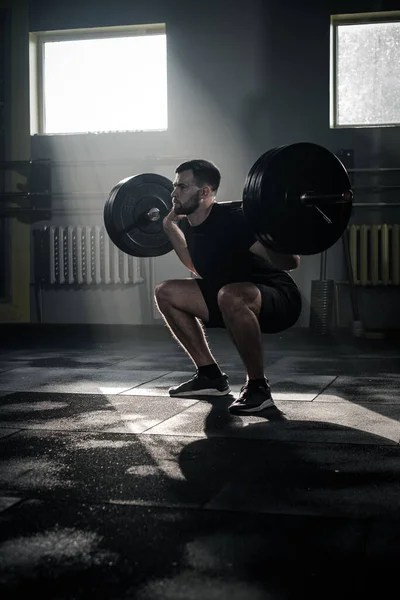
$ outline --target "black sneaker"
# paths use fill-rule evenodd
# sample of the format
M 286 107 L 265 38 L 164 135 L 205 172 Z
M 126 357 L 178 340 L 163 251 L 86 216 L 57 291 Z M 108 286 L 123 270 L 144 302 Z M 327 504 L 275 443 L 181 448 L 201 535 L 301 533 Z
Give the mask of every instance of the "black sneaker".
M 228 378 L 226 374 L 222 374 L 218 379 L 210 379 L 201 374 L 197 371 L 195 375 L 189 380 L 175 387 L 170 387 L 169 392 L 170 396 L 177 397 L 187 397 L 204 395 L 205 396 L 222 396 L 227 395 L 231 392 L 228 382 Z
M 250 384 L 247 382 L 241 389 L 239 397 L 230 405 L 228 409 L 231 414 L 250 414 L 259 412 L 267 408 L 275 406 L 274 402 L 271 396 L 270 387 L 267 382 L 267 386 Z

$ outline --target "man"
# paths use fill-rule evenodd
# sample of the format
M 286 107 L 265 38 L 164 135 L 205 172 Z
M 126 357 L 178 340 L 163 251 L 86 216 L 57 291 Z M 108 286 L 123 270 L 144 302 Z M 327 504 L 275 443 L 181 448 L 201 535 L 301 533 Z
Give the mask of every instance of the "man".
M 218 168 L 206 160 L 192 160 L 181 164 L 176 168 L 172 194 L 173 208 L 164 220 L 164 228 L 180 260 L 197 278 L 165 281 L 156 287 L 155 296 L 157 306 L 172 334 L 191 358 L 196 368 L 196 374 L 188 381 L 169 390 L 170 395 L 176 397 L 188 397 L 201 395 L 220 396 L 230 394 L 227 374 L 222 373 L 211 351 L 205 336 L 204 327 L 226 327 L 247 370 L 247 380 L 239 396 L 228 408 L 232 414 L 252 414 L 274 405 L 268 381 L 264 374 L 262 334 L 279 332 L 293 326 L 301 313 L 301 295 L 293 279 L 287 272 L 298 267 L 300 260 L 298 256 L 277 254 L 260 243 L 247 225 L 240 205 L 217 203 L 216 198 L 221 178 Z M 183 227 L 179 227 L 182 219 L 186 220 Z

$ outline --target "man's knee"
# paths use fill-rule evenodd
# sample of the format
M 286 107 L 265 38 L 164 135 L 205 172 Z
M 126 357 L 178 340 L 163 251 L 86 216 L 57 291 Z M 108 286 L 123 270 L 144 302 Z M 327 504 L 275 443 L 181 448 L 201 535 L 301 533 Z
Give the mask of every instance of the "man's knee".
M 224 285 L 219 291 L 217 299 L 219 308 L 224 315 L 229 315 L 245 309 L 249 308 L 258 314 L 260 306 L 260 294 L 258 289 L 254 284 L 238 283 Z
M 156 286 L 154 292 L 155 299 L 159 309 L 163 314 L 171 308 L 182 311 L 199 318 L 204 321 L 208 321 L 209 315 L 207 306 L 203 296 L 195 280 L 190 278 L 183 280 L 168 280 L 161 283 Z
M 235 283 L 231 283 L 226 285 L 219 290 L 217 299 L 218 301 L 218 305 L 222 313 L 227 314 L 239 310 L 244 307 L 244 301 L 243 296 L 239 287 Z
M 156 285 L 154 295 L 158 305 L 164 305 L 171 302 L 172 294 L 172 286 L 170 281 L 165 281 Z

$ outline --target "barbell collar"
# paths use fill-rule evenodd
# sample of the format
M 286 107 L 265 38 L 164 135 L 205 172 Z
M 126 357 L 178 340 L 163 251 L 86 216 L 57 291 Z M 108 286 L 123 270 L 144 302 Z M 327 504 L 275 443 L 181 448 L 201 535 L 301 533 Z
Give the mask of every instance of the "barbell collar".
M 145 218 L 150 222 L 154 222 L 160 220 L 161 216 L 160 215 L 160 211 L 158 208 L 154 207 L 153 207 L 145 214 Z

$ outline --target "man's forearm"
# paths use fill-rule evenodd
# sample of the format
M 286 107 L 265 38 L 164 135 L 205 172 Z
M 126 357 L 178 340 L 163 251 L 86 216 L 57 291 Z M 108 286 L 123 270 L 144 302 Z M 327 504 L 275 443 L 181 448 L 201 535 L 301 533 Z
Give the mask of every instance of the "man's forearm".
M 178 224 L 176 223 L 169 223 L 164 225 L 164 230 L 168 237 L 177 255 L 183 264 L 192 272 L 196 275 L 198 275 L 193 265 L 190 254 L 188 250 L 185 237 Z
M 293 255 L 289 255 L 276 253 L 270 250 L 267 250 L 271 264 L 283 270 L 290 271 L 295 269 L 299 266 L 300 262 L 300 257 Z
M 300 264 L 300 257 L 296 255 L 282 254 L 274 252 L 273 250 L 264 246 L 260 242 L 256 242 L 250 249 L 251 252 L 275 266 L 280 269 L 288 271 L 296 269 Z

